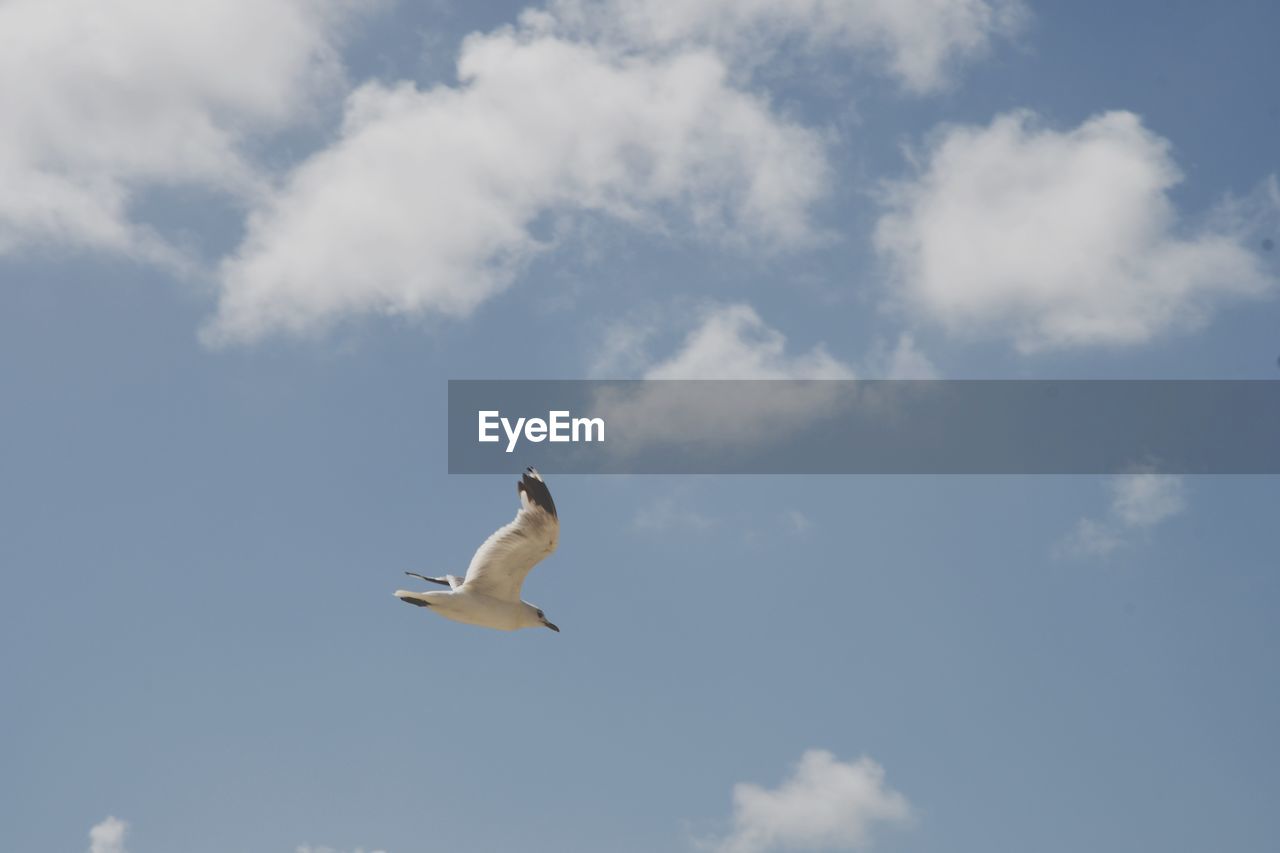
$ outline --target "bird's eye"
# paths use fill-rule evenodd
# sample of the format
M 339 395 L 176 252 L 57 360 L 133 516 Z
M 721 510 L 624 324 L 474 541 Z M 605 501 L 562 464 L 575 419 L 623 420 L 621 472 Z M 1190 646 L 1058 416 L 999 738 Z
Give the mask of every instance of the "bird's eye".
M 537 614 L 539 618 L 545 618 L 544 612 L 541 609 L 537 610 Z

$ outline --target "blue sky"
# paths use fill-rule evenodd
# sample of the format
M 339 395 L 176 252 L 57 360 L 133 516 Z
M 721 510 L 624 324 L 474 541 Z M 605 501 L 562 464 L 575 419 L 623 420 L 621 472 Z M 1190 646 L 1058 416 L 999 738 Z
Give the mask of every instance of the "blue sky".
M 436 620 L 391 598 L 406 569 L 460 573 L 475 546 L 514 510 L 514 477 L 447 476 L 444 385 L 449 378 L 928 376 L 948 377 L 1276 378 L 1279 352 L 1276 155 L 1280 118 L 1273 4 L 925 2 L 564 2 L 523 15 L 521 4 L 242 2 L 0 3 L 0 170 L 7 188 L 0 205 L 0 559 L 7 591 L 0 628 L 0 850 L 135 853 L 688 850 L 1267 851 L 1277 834 L 1278 483 L 1270 477 L 547 478 L 562 516 L 561 547 L 524 590 L 564 631 L 502 634 Z

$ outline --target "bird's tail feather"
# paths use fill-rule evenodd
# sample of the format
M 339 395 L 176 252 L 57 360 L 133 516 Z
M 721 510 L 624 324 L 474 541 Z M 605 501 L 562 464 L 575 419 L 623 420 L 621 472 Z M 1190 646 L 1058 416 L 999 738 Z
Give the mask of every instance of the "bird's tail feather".
M 454 585 L 448 576 L 442 578 L 430 577 L 424 575 L 416 572 L 404 571 L 406 575 L 410 576 L 441 585 L 452 586 Z

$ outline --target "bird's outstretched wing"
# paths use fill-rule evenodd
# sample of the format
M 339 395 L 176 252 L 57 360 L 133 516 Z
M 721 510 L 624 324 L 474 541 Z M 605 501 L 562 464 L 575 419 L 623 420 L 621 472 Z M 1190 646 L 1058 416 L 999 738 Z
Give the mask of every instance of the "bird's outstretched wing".
M 555 506 L 547 487 L 535 469 L 527 468 L 516 487 L 522 505 L 513 521 L 493 533 L 477 550 L 468 568 L 462 588 L 508 601 L 519 601 L 523 582 L 533 567 L 557 548 L 559 525 Z

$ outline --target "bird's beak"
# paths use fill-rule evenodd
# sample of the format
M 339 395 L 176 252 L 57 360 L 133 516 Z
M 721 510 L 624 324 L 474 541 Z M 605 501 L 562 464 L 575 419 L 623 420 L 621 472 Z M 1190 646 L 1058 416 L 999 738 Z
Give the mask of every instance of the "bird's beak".
M 548 621 L 544 620 L 543 623 L 545 626 L 555 632 L 559 633 L 560 629 L 554 624 Z

